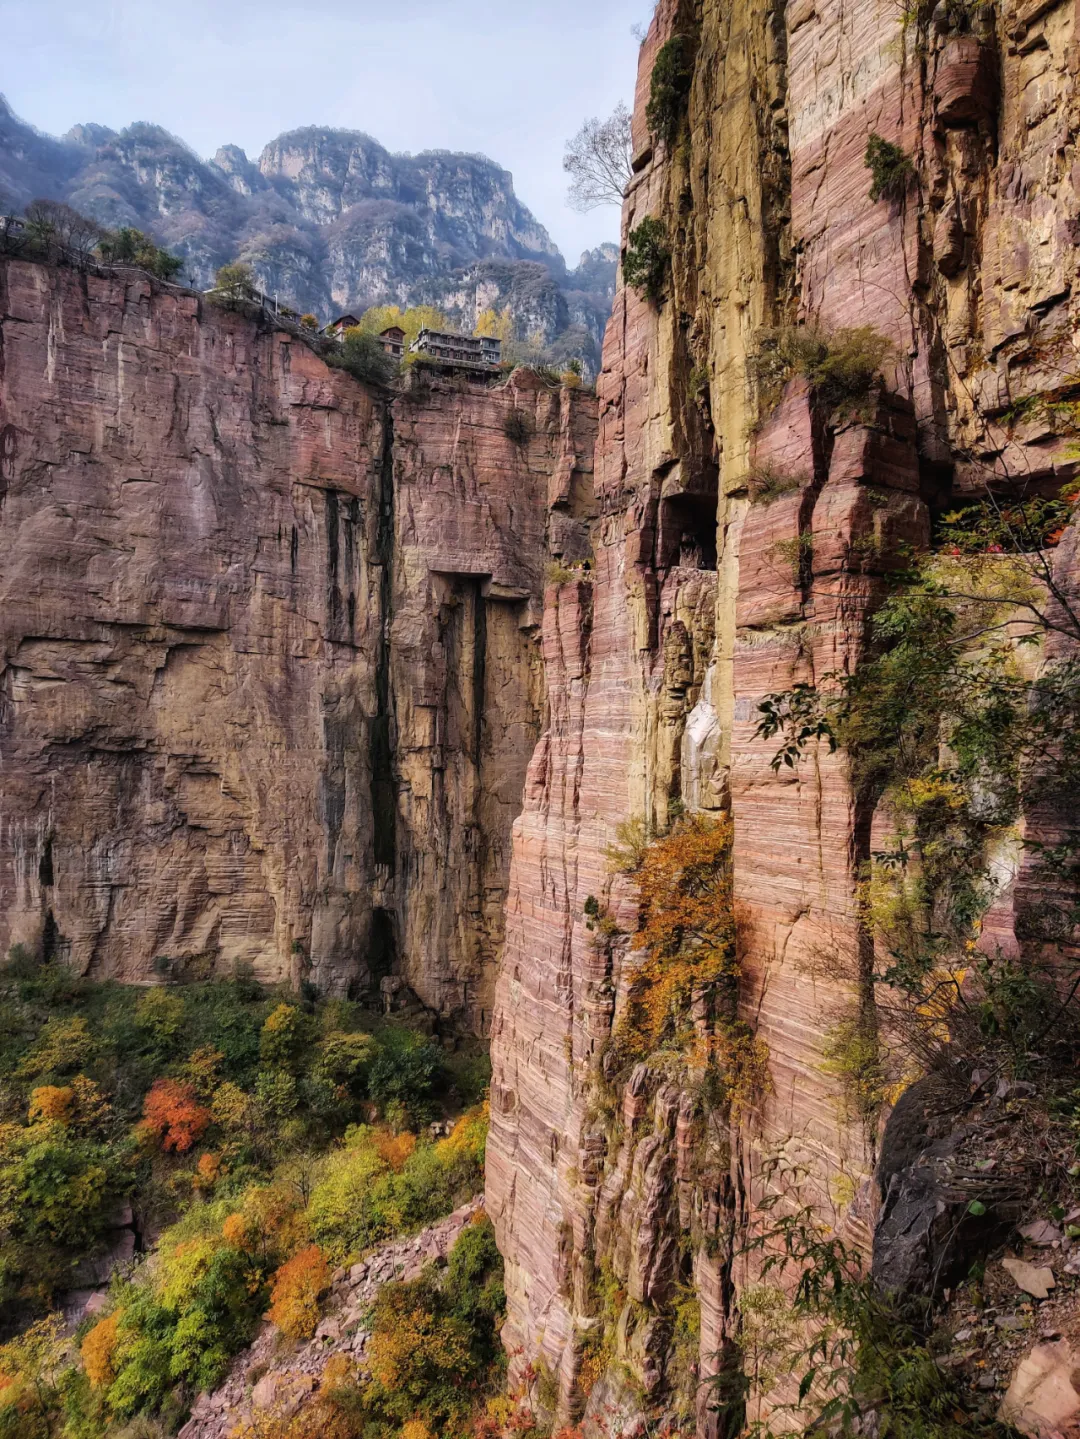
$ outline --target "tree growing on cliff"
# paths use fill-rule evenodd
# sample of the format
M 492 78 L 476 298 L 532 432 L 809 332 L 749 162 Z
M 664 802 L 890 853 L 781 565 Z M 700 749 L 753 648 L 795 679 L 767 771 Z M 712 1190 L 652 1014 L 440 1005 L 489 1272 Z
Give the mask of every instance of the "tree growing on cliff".
M 255 276 L 251 266 L 247 263 L 237 261 L 220 267 L 215 274 L 215 293 L 223 304 L 234 308 L 254 299 L 256 293 Z
M 131 264 L 144 269 L 159 278 L 168 281 L 175 280 L 184 268 L 184 261 L 163 248 L 156 245 L 152 239 L 139 230 L 129 227 L 124 227 L 114 232 L 106 232 L 98 243 L 98 250 L 105 262 L 111 264 Z
M 570 176 L 569 201 L 571 208 L 583 213 L 603 205 L 621 205 L 625 189 L 631 175 L 632 142 L 630 113 L 621 101 L 606 121 L 594 117 L 586 120 L 573 138 L 567 141 L 563 163 L 564 170 Z
M 86 260 L 105 232 L 100 225 L 64 203 L 37 198 L 26 209 L 26 236 L 49 259 L 64 257 L 69 259 Z
M 325 356 L 326 361 L 331 367 L 343 369 L 357 379 L 369 383 L 380 385 L 388 384 L 396 372 L 395 362 L 385 351 L 377 338 L 359 327 L 354 327 L 347 330 L 340 346 L 332 348 Z
M 623 258 L 623 275 L 626 283 L 639 291 L 655 304 L 662 298 L 664 286 L 669 270 L 671 257 L 666 228 L 662 221 L 654 217 L 647 217 L 630 232 Z

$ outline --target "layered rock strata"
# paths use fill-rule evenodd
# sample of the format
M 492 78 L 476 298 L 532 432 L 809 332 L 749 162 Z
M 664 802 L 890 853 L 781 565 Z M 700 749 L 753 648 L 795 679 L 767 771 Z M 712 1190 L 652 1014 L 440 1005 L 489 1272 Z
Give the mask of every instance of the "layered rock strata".
M 642 55 L 634 122 L 634 174 L 623 211 L 623 247 L 647 215 L 662 220 L 672 257 L 661 304 L 621 286 L 605 343 L 597 462 L 594 582 L 548 589 L 543 627 L 551 722 L 534 755 L 514 836 L 505 951 L 496 997 L 488 1203 L 507 1264 L 508 1344 L 519 1380 L 546 1364 L 557 1377 L 559 1419 L 621 1411 L 629 1434 L 648 1417 L 678 1415 L 679 1353 L 672 1331 L 675 1286 L 689 1284 L 701 1311 L 693 1422 L 703 1437 L 726 1432 L 710 1377 L 737 1359 L 740 1296 L 756 1278 L 730 1235 L 751 1230 L 769 1159 L 799 1169 L 824 1218 L 868 1246 L 879 1200 L 871 1177 L 876 1139 L 849 1116 L 822 1053 L 831 1027 L 865 1001 L 869 954 L 856 891 L 876 820 L 856 794 L 842 756 L 820 752 L 796 771 L 772 769 L 776 742 L 756 737 L 762 696 L 854 667 L 891 568 L 928 538 L 932 511 L 985 485 L 1059 487 L 1077 465 L 1056 401 L 1077 393 L 1076 13 L 1072 3 L 946 8 L 908 17 L 878 1 L 726 5 L 661 0 Z M 771 1089 L 737 1128 L 702 1106 L 693 1075 L 675 1062 L 612 1074 L 608 1044 L 633 964 L 625 945 L 638 920 L 632 891 L 607 856 L 627 819 L 662 829 L 674 803 L 731 812 L 742 1014 L 768 1048 Z M 801 380 L 767 402 L 752 359 L 768 329 L 802 320 L 825 330 L 869 325 L 891 345 L 881 385 L 856 419 L 831 413 Z M 644 117 L 654 57 L 672 36 L 685 36 L 695 60 L 678 141 L 654 141 Z M 864 154 L 873 133 L 901 148 L 910 167 L 876 203 Z M 600 936 L 584 911 L 592 895 L 619 932 Z
M 0 946 L 42 945 L 88 975 L 142 981 L 163 973 L 226 972 L 240 962 L 265 979 L 307 979 L 334 990 L 397 974 L 432 1008 L 484 1026 L 507 871 L 509 832 L 546 701 L 536 651 L 544 570 L 551 554 L 586 553 L 596 401 L 520 372 L 504 384 L 428 377 L 392 401 L 327 366 L 287 332 L 260 327 L 135 274 L 86 275 L 11 261 L 0 271 Z

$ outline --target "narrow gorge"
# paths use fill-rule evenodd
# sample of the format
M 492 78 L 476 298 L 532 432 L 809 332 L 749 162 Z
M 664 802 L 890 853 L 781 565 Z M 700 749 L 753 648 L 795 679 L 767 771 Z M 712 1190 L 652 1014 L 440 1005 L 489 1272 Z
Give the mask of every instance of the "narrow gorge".
M 592 1438 L 829 1435 L 1066 1439 L 1080 1433 L 1080 1029 L 1076 1028 L 1080 482 L 1080 3 L 1076 0 L 738 0 L 660 0 L 640 53 L 616 292 L 596 387 L 523 365 L 492 377 L 417 365 L 386 386 L 335 369 L 297 324 L 228 307 L 130 268 L 0 259 L 0 953 L 34 954 L 90 980 L 169 990 L 241 974 L 324 1005 L 360 999 L 453 1045 L 491 1041 L 485 1195 L 404 1222 L 332 1249 L 318 1327 L 234 1346 L 184 1417 L 188 1439 L 435 1436 L 434 1422 L 394 1411 L 396 1428 L 329 1429 L 320 1397 L 367 1347 L 381 1284 L 448 1260 L 487 1213 L 504 1269 L 506 1387 L 465 1434 Z M 463 1143 L 435 1121 L 433 1151 Z

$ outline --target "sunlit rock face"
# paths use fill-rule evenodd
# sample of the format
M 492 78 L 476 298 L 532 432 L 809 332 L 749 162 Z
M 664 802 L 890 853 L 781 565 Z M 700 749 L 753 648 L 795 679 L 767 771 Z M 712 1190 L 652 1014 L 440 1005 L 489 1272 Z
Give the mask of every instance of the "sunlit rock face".
M 798 773 L 771 765 L 777 743 L 756 736 L 764 695 L 856 665 L 891 567 L 928 538 L 932 506 L 978 488 L 990 467 L 1052 488 L 1072 475 L 1076 461 L 1050 421 L 1001 422 L 1018 398 L 1055 395 L 1075 366 L 1078 200 L 1069 141 L 1076 124 L 1074 7 L 1068 3 L 979 11 L 961 34 L 941 6 L 921 29 L 881 1 L 693 6 L 662 0 L 642 53 L 634 121 L 635 173 L 623 212 L 623 245 L 646 216 L 663 220 L 673 259 L 659 306 L 620 285 L 605 342 L 596 461 L 595 576 L 547 591 L 543 635 L 551 718 L 532 759 L 513 843 L 505 947 L 496 994 L 487 1200 L 507 1263 L 507 1346 L 518 1379 L 549 1368 L 557 1380 L 558 1420 L 619 1414 L 630 1425 L 676 1413 L 686 1362 L 672 1339 L 669 1293 L 689 1282 L 701 1305 L 697 1385 L 732 1358 L 740 1295 L 756 1274 L 724 1240 L 736 1218 L 753 1228 L 763 1160 L 777 1155 L 802 1168 L 823 1215 L 856 1243 L 868 1245 L 879 1200 L 871 1178 L 876 1139 L 848 1116 L 822 1064 L 827 1033 L 856 995 L 867 952 L 856 887 L 880 818 L 859 805 L 842 756 L 822 752 Z M 627 819 L 663 827 L 675 802 L 698 812 L 731 812 L 743 1014 L 768 1046 L 771 1090 L 737 1128 L 704 1113 L 691 1074 L 638 1069 L 612 1087 L 607 1054 L 635 956 L 625 946 L 637 920 L 633 894 L 608 857 Z M 804 319 L 831 330 L 867 324 L 892 343 L 880 389 L 856 417 L 827 416 L 801 381 L 759 408 L 751 360 L 762 330 Z M 674 35 L 693 37 L 693 75 L 678 143 L 654 142 L 645 119 L 653 60 Z M 897 197 L 872 202 L 865 150 L 872 131 L 903 148 L 917 175 Z M 608 1348 L 637 1386 L 592 1356 L 614 1285 L 624 1304 Z M 722 1425 L 709 1386 L 696 1388 L 696 1433 L 716 1437 Z M 624 934 L 606 939 L 584 911 L 592 895 Z M 1013 923 L 1008 895 L 993 914 L 999 940 Z
M 293 335 L 213 308 L 132 272 L 106 278 L 12 261 L 0 265 L 0 647 L 0 946 L 45 944 L 84 973 L 141 981 L 168 972 L 229 972 L 239 962 L 266 979 L 306 979 L 336 991 L 398 975 L 429 1008 L 482 1029 L 488 1021 L 514 817 L 546 704 L 538 641 L 545 568 L 554 554 L 588 547 L 596 399 L 520 371 L 506 383 L 423 377 L 393 400 L 332 369 Z

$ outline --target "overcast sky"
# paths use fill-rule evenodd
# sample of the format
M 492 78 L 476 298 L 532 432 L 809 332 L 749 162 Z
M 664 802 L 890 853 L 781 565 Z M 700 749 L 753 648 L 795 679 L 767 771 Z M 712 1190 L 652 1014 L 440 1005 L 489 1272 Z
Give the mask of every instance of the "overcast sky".
M 482 152 L 513 172 L 517 194 L 549 230 L 573 265 L 582 249 L 618 236 L 618 211 L 605 208 L 580 217 L 565 205 L 564 142 L 588 115 L 606 116 L 618 101 L 632 99 L 638 46 L 631 28 L 648 22 L 651 0 L 311 0 L 169 0 L 0 0 L 0 88 L 19 117 L 54 135 L 89 120 L 118 129 L 138 119 L 160 123 L 208 158 L 224 143 L 237 143 L 253 158 L 278 133 L 311 123 L 365 130 L 395 152 L 439 148 Z

